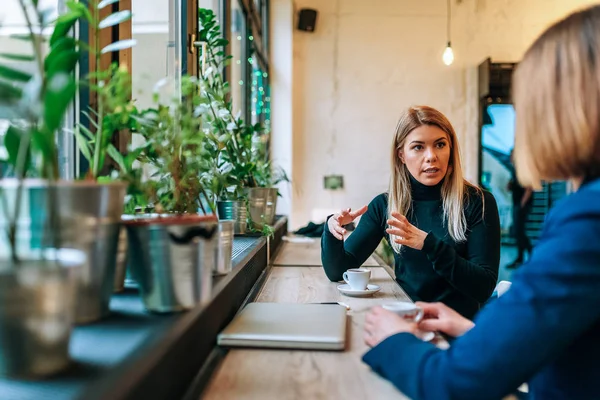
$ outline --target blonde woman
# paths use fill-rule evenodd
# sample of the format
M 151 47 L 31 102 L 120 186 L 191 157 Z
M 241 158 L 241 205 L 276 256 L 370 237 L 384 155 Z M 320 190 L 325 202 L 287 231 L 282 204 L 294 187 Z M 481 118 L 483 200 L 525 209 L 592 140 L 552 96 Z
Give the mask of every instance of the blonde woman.
M 457 310 L 466 317 L 471 319 L 492 293 L 497 281 L 500 249 L 500 235 L 498 211 L 493 196 L 468 183 L 463 177 L 458 142 L 454 129 L 446 117 L 439 111 L 427 106 L 420 106 L 407 109 L 398 123 L 392 147 L 391 161 L 392 169 L 389 192 L 378 196 L 368 205 L 354 212 L 349 209 L 329 217 L 322 239 L 322 262 L 328 278 L 333 281 L 339 281 L 346 270 L 360 266 L 371 254 L 384 236 L 394 249 L 396 280 L 414 301 L 440 301 Z M 357 228 L 347 240 L 343 240 L 344 226 L 362 214 Z
M 390 380 L 409 397 L 415 399 L 500 399 L 527 380 L 532 399 L 600 399 L 600 53 L 600 6 L 595 6 L 569 16 L 548 29 L 527 51 L 514 76 L 514 95 L 516 114 L 516 167 L 519 180 L 525 187 L 540 188 L 541 181 L 570 180 L 576 191 L 554 207 L 546 219 L 544 228 L 530 259 L 514 276 L 512 286 L 502 297 L 486 306 L 472 323 L 445 306 L 438 304 L 422 304 L 429 317 L 420 324 L 421 329 L 438 330 L 457 337 L 449 350 L 443 351 L 414 337 L 417 327 L 378 307 L 366 316 L 365 341 L 374 348 L 362 358 L 377 372 Z

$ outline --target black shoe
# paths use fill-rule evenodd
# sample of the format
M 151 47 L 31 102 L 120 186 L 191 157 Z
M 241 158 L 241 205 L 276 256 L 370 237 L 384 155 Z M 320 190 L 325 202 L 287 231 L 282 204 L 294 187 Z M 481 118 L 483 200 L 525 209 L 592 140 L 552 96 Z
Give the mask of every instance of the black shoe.
M 509 269 L 514 269 L 521 265 L 523 262 L 523 260 L 521 259 L 517 259 L 512 262 L 512 263 L 507 265 L 506 268 Z

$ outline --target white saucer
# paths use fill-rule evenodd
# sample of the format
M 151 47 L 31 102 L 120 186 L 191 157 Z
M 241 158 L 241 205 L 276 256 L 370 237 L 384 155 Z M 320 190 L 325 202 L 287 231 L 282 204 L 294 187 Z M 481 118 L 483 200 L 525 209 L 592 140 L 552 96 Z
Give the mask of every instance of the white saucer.
M 381 290 L 380 286 L 373 284 L 368 284 L 366 290 L 355 290 L 351 288 L 349 284 L 343 284 L 336 287 L 342 294 L 353 297 L 367 297 L 372 295 Z

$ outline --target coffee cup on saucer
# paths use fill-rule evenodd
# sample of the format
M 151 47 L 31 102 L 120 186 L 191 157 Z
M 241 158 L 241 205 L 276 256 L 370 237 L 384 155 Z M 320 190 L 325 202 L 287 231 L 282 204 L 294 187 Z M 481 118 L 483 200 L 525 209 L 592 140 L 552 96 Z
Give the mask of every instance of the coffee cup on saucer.
M 369 269 L 359 268 L 354 269 L 350 269 L 343 273 L 343 278 L 345 282 L 349 285 L 352 290 L 358 290 L 362 291 L 367 289 L 371 275 L 371 271 Z

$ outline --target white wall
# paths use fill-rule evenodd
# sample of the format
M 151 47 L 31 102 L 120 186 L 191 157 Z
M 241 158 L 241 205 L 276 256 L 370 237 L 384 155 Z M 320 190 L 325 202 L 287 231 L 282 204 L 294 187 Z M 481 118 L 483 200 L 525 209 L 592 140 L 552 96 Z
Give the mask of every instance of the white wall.
M 388 187 L 390 148 L 394 128 L 401 110 L 412 104 L 428 104 L 443 111 L 454 124 L 460 138 L 467 177 L 472 180 L 477 180 L 477 65 L 489 56 L 494 61 L 518 61 L 529 44 L 549 24 L 570 11 L 595 2 L 587 0 L 471 0 L 453 1 L 452 43 L 455 50 L 456 61 L 450 68 L 442 64 L 441 57 L 446 44 L 446 0 L 293 0 L 277 0 L 275 4 L 294 4 L 296 11 L 305 7 L 317 9 L 319 13 L 315 33 L 308 33 L 294 30 L 292 47 L 293 61 L 293 123 L 291 128 L 273 131 L 275 136 L 287 137 L 293 144 L 292 164 L 291 229 L 299 227 L 331 210 L 346 207 L 360 207 Z M 323 176 L 329 174 L 344 174 L 345 190 L 333 192 L 323 189 Z M 276 53 L 272 47 L 272 64 L 275 71 L 289 62 L 289 52 Z M 272 97 L 276 104 L 279 91 L 276 86 Z M 274 107 L 273 122 L 278 118 Z

